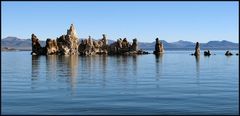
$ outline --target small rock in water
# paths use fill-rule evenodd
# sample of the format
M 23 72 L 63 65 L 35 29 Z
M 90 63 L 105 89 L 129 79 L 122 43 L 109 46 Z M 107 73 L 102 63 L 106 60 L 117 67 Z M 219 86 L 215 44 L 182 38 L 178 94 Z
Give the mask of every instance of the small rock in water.
M 210 56 L 211 54 L 209 50 L 205 51 L 204 52 L 204 56 Z
M 228 49 L 225 54 L 226 56 L 230 56 L 233 55 Z

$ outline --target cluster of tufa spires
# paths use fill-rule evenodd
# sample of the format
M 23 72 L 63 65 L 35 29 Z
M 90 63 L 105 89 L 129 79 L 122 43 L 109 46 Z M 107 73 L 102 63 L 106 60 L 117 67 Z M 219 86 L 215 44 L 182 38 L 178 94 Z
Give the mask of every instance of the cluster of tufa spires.
M 79 41 L 76 31 L 73 24 L 71 24 L 70 29 L 67 30 L 67 34 L 61 36 L 55 40 L 49 39 L 49 37 L 46 41 L 46 46 L 42 48 L 36 35 L 32 34 L 31 38 L 32 40 L 32 55 L 54 55 L 52 54 L 59 55 L 84 55 L 105 54 L 121 54 L 125 55 L 132 54 L 149 54 L 148 52 L 144 51 L 138 47 L 138 43 L 136 38 L 134 38 L 132 43 L 129 43 L 126 38 L 122 39 L 123 38 L 120 38 L 115 42 L 109 45 L 108 46 L 108 41 L 105 34 L 103 34 L 101 39 L 99 40 L 93 40 L 90 35 L 87 39 L 86 39 Z M 155 50 L 153 53 L 156 55 L 162 54 L 164 53 L 164 49 L 163 44 L 159 39 L 160 38 L 156 38 Z M 195 51 L 192 55 L 196 56 L 200 56 L 200 46 L 199 42 L 196 42 Z M 204 56 L 210 56 L 211 52 L 208 50 L 204 52 Z M 224 55 L 229 56 L 233 55 L 229 50 Z
M 121 38 L 117 40 L 118 41 L 113 43 L 109 45 L 108 46 L 108 41 L 105 34 L 101 35 L 104 36 L 99 40 L 93 40 L 90 35 L 87 39 L 86 39 L 79 41 L 76 31 L 73 24 L 71 24 L 70 29 L 67 30 L 67 34 L 61 36 L 55 40 L 49 39 L 46 40 L 46 46 L 42 48 L 36 35 L 32 34 L 32 55 L 54 55 L 52 54 L 61 55 L 84 55 L 105 54 L 148 54 L 148 52 L 139 49 L 138 47 L 137 38 L 133 39 L 133 40 L 132 44 L 128 42 L 126 38 L 122 40 Z
M 200 56 L 200 46 L 199 42 L 196 42 L 195 51 L 193 54 L 190 54 L 195 56 L 197 57 Z M 210 51 L 211 50 L 207 50 L 205 51 L 204 52 L 204 56 L 208 56 L 212 55 Z M 228 49 L 225 54 L 226 56 L 230 56 L 233 55 Z M 237 52 L 236 55 L 239 55 Z M 215 54 L 214 53 L 214 55 L 215 55 Z

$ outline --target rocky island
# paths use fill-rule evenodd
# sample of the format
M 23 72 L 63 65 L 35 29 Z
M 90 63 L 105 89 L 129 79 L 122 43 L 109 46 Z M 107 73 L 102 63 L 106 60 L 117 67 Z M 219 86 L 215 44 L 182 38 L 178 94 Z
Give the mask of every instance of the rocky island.
M 119 39 L 115 42 L 109 45 L 105 34 L 102 35 L 102 39 L 98 40 L 93 40 L 90 35 L 87 39 L 84 39 L 80 41 L 79 40 L 76 31 L 73 24 L 71 24 L 70 29 L 67 30 L 67 34 L 59 37 L 56 40 L 48 38 L 46 41 L 46 46 L 42 47 L 39 42 L 39 40 L 36 35 L 32 34 L 31 38 L 32 42 L 32 50 L 31 54 L 34 55 L 85 55 L 106 54 L 122 54 L 126 55 L 131 54 L 147 54 L 149 53 L 138 48 L 138 46 L 137 39 L 135 38 L 132 43 L 129 43 L 125 37 L 123 40 L 121 38 Z

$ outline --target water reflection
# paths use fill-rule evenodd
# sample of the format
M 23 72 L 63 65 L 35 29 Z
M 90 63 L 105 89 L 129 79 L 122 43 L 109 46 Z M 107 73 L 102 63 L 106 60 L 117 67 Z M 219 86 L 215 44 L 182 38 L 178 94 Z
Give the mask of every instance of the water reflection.
M 34 80 L 38 79 L 39 71 L 39 67 L 40 61 L 39 60 L 39 56 L 32 56 L 32 80 Z
M 46 78 L 49 79 L 55 79 L 57 75 L 56 76 L 57 72 L 57 64 L 56 66 L 57 62 L 57 56 L 55 55 L 47 55 L 46 58 Z
M 38 86 L 37 83 L 41 81 L 37 79 L 42 75 L 44 74 L 40 73 L 41 72 L 46 72 L 44 78 L 45 76 L 47 80 L 55 80 L 62 81 L 66 82 L 70 84 L 71 89 L 75 88 L 77 83 L 78 69 L 78 55 L 66 56 L 48 55 L 47 56 L 32 56 L 32 88 L 36 88 Z M 45 65 L 44 71 L 43 71 L 40 69 L 40 65 Z M 39 62 L 45 58 L 47 62 Z M 43 59 L 39 59 L 42 57 Z M 45 64 L 46 63 L 46 66 Z M 58 77 L 60 78 L 57 78 Z
M 195 56 L 196 64 L 196 77 L 199 78 L 199 72 L 200 74 L 199 70 L 200 72 L 199 66 L 200 56 Z
M 116 63 L 117 67 L 116 65 L 117 70 L 116 68 L 117 72 L 117 76 L 118 74 L 119 76 L 122 80 L 126 82 L 127 81 L 125 77 L 127 77 L 127 76 L 129 72 L 128 69 L 129 71 L 128 67 L 129 67 L 128 63 L 129 57 L 130 57 L 132 56 L 128 56 L 122 55 L 124 56 L 116 56 L 117 64 Z
M 156 65 L 156 69 L 155 67 L 156 71 L 156 80 L 157 82 L 156 87 L 159 88 L 159 82 L 158 82 L 161 76 L 163 68 L 163 63 L 162 65 L 163 59 L 163 54 L 157 54 L 155 55 Z
M 100 74 L 102 74 L 102 86 L 105 87 L 106 85 L 106 77 L 107 69 L 106 71 L 108 57 L 106 56 L 108 55 L 101 55 L 99 56 L 100 60 L 99 58 L 100 63 L 99 61 Z
M 136 77 L 137 75 L 137 55 L 132 55 L 132 59 L 133 73 Z
M 199 96 L 200 94 L 200 88 L 198 87 L 200 87 L 199 83 L 199 79 L 200 75 L 199 77 L 200 73 L 200 56 L 195 56 L 196 64 L 196 76 L 197 84 L 198 92 L 197 92 Z
M 58 60 L 54 62 L 57 62 L 57 72 L 58 76 L 63 77 L 67 77 L 67 81 L 69 82 L 72 88 L 74 88 L 75 87 L 77 83 L 77 78 L 76 80 L 78 73 L 78 56 L 77 55 L 73 55 L 69 56 L 57 56 L 57 59 L 52 58 L 55 60 Z M 50 72 L 53 73 L 54 73 L 54 72 Z
M 160 75 L 162 72 L 162 68 L 163 68 L 162 64 L 163 60 L 163 54 L 157 54 L 155 55 L 156 65 L 156 76 L 157 78 L 155 79 L 159 80 Z
M 39 64 L 40 64 L 39 56 L 34 56 L 33 54 L 32 59 L 32 68 L 31 72 L 32 76 L 31 81 L 32 79 L 31 83 L 31 87 L 32 89 L 36 89 L 37 86 L 36 85 L 38 78 L 39 80 L 39 74 L 40 70 L 39 66 L 40 68 Z
M 81 72 L 78 73 L 82 75 L 79 75 L 79 77 L 81 81 L 78 83 L 83 83 L 90 82 L 92 78 L 93 78 L 91 74 L 93 73 L 91 72 L 95 70 L 93 69 L 92 64 L 94 65 L 95 64 L 91 62 L 94 62 L 92 61 L 93 57 L 96 57 L 94 56 L 79 56 L 80 58 L 80 62 L 79 66 L 82 66 L 80 67 L 81 71 L 80 69 Z

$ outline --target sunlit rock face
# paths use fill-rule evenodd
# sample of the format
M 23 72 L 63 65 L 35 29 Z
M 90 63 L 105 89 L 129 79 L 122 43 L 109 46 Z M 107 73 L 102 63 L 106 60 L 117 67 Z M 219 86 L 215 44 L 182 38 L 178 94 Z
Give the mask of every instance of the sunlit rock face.
M 197 42 L 195 48 L 194 56 L 195 54 L 195 56 L 199 56 L 200 54 L 200 46 L 199 42 Z
M 86 39 L 81 40 L 81 42 L 80 42 L 73 24 L 71 24 L 70 28 L 67 30 L 67 34 L 59 37 L 55 40 L 49 39 L 46 40 L 46 46 L 42 48 L 38 41 L 38 39 L 33 33 L 32 38 L 32 54 L 35 55 L 41 55 L 39 54 L 48 55 L 85 55 L 106 54 L 147 54 L 149 53 L 142 50 L 139 50 L 138 47 L 137 38 L 133 39 L 133 40 L 132 44 L 128 42 L 126 38 L 122 40 L 121 38 L 117 40 L 118 41 L 110 45 L 108 45 L 108 41 L 106 36 L 107 35 L 103 34 L 101 39 L 97 40 L 95 40 L 90 36 Z
M 97 41 L 94 41 L 91 37 L 90 35 L 88 38 L 89 39 L 85 39 L 81 41 L 78 48 L 79 48 L 78 50 L 80 55 L 87 55 L 102 54 L 108 54 L 108 48 L 106 36 L 107 35 L 103 34 L 103 38 Z
M 58 54 L 58 48 L 56 40 L 47 39 L 46 42 L 46 48 L 45 46 L 46 50 L 46 53 L 47 55 Z
M 46 52 L 44 47 L 41 47 L 40 42 L 39 44 L 39 40 L 36 35 L 32 34 L 31 36 L 32 44 L 32 50 L 31 54 L 34 55 L 42 55 L 46 53 L 44 52 Z
M 77 33 L 73 24 L 71 24 L 70 29 L 67 30 L 67 35 L 70 35 L 71 38 L 78 38 Z
M 159 41 L 159 38 L 156 38 L 156 41 L 154 54 L 157 54 L 164 53 L 164 50 L 163 43 Z
M 138 47 L 137 39 L 136 38 L 134 39 L 133 40 L 132 44 L 129 43 L 125 37 L 123 40 L 120 38 L 118 40 L 110 45 L 108 49 L 109 54 L 122 54 L 126 55 L 131 54 L 147 54 L 149 53 L 142 50 L 139 50 Z
M 126 38 L 123 39 L 123 41 L 120 37 L 116 42 L 112 43 L 109 47 L 109 53 L 112 54 L 123 54 L 131 50 L 129 48 L 130 45 Z
M 78 54 L 78 39 L 75 28 L 74 27 L 72 23 L 69 30 L 67 30 L 67 35 L 62 35 L 61 37 L 57 38 L 58 53 L 62 55 L 73 55 Z

